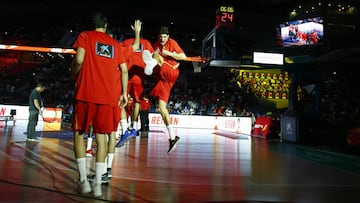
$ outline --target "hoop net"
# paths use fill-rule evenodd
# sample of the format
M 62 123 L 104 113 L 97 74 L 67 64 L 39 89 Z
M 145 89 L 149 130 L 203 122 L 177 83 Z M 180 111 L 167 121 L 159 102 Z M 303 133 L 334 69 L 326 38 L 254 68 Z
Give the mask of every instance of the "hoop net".
M 194 71 L 192 72 L 196 73 L 200 73 L 202 68 L 202 63 L 201 62 L 193 61 L 192 62 L 192 63 Z

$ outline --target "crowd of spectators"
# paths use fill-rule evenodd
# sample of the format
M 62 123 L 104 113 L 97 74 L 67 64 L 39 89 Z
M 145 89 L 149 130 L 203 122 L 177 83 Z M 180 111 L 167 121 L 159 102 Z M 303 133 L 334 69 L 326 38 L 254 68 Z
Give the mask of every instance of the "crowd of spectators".
M 358 84 L 358 74 L 352 71 L 346 71 L 337 75 L 325 82 L 324 91 L 325 93 L 321 101 L 321 106 L 322 118 L 331 122 L 335 124 L 342 123 L 350 121 L 359 121 L 360 117 L 360 113 L 359 109 L 360 105 L 360 95 L 357 89 Z
M 210 68 L 200 73 L 194 73 L 192 63 L 190 62 L 184 62 L 180 76 L 174 87 L 168 106 L 169 111 L 172 113 L 188 115 L 226 115 L 230 116 L 229 111 L 231 112 L 231 116 L 236 115 L 244 115 L 244 112 L 257 111 L 256 104 L 258 104 L 257 98 L 251 94 L 238 87 L 237 83 L 233 83 L 234 77 L 229 69 L 223 68 Z M 71 56 L 65 58 L 44 56 L 48 59 L 42 60 L 43 63 L 31 68 L 20 68 L 23 72 L 14 74 L 5 73 L 1 75 L 1 80 L 5 82 L 0 85 L 0 98 L 2 103 L 21 105 L 27 105 L 28 94 L 35 84 L 40 81 L 45 83 L 47 87 L 43 94 L 44 103 L 48 107 L 63 107 L 65 112 L 67 107 L 71 104 L 74 86 L 74 80 L 69 77 L 68 72 Z M 152 76 L 148 76 L 146 80 L 146 93 L 150 90 L 154 82 Z M 151 112 L 157 112 L 154 105 Z M 18 64 L 19 68 L 25 65 L 23 64 Z
M 238 71 L 238 77 L 239 85 L 243 88 L 248 89 L 253 92 L 257 96 L 262 98 L 275 99 L 282 99 L 286 100 L 288 99 L 290 84 L 291 86 L 291 79 L 289 76 L 288 72 L 278 72 L 275 68 L 276 73 L 274 70 L 269 71 L 263 70 L 265 71 L 254 71 L 242 70 Z

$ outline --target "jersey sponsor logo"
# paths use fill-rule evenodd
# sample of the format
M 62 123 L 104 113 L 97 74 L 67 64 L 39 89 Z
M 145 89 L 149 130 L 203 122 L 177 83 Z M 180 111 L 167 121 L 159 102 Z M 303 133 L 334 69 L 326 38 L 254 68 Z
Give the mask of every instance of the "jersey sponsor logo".
M 108 58 L 114 58 L 114 47 L 112 45 L 108 45 L 101 43 L 97 42 L 99 43 L 96 43 L 96 52 L 98 56 L 100 56 Z

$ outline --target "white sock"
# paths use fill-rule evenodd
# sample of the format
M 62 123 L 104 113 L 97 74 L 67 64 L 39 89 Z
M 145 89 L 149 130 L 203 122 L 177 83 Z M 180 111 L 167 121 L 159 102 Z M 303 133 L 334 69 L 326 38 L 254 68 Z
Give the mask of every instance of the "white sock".
M 105 164 L 103 169 L 103 173 L 101 174 L 105 174 L 107 171 L 107 160 L 108 160 L 106 156 L 105 160 Z
M 170 139 L 172 140 L 175 139 L 175 135 L 176 136 L 173 128 L 172 125 L 168 125 L 167 127 Z
M 107 158 L 107 168 L 112 168 L 112 165 L 114 157 L 114 153 L 108 153 Z
M 137 121 L 133 121 L 133 129 L 137 130 L 137 129 L 138 125 L 137 127 L 138 123 Z
M 92 162 L 91 159 L 93 158 L 87 157 L 86 158 L 86 166 L 87 174 L 90 174 L 91 172 L 91 166 Z
M 77 158 L 76 160 L 79 172 L 79 176 L 80 182 L 84 182 L 82 181 L 87 180 L 87 175 L 86 162 L 86 158 Z
M 92 144 L 93 138 L 92 137 L 88 137 L 87 140 L 87 145 L 86 150 L 88 150 L 92 149 Z
M 122 132 L 124 135 L 125 133 L 128 128 L 128 123 L 126 119 L 121 119 L 120 124 L 121 122 Z
M 101 184 L 102 175 L 105 167 L 106 166 L 105 162 L 96 162 L 95 169 L 95 183 L 97 184 Z

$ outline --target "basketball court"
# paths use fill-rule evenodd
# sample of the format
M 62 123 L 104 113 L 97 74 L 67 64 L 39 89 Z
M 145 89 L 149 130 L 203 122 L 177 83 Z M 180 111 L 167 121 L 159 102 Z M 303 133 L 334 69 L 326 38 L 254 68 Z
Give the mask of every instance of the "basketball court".
M 10 121 L 6 126 L 0 122 L 0 158 L 1 174 L 0 180 L 1 202 L 182 202 L 292 202 L 296 203 L 343 202 L 359 202 L 358 194 L 360 187 L 360 158 L 328 152 L 281 141 L 277 139 L 263 139 L 235 133 L 212 129 L 184 128 L 175 128 L 176 133 L 181 137 L 179 145 L 172 154 L 167 155 L 168 143 L 168 135 L 165 127 L 150 127 L 150 132 L 133 138 L 123 146 L 116 149 L 111 182 L 103 185 L 103 196 L 95 199 L 91 194 L 83 195 L 76 192 L 75 184 L 78 176 L 73 150 L 72 132 L 69 124 L 63 123 L 59 131 L 49 131 L 37 130 L 40 142 L 26 142 L 26 120 L 17 120 L 13 125 Z M 94 170 L 94 158 L 88 158 L 92 173 Z

